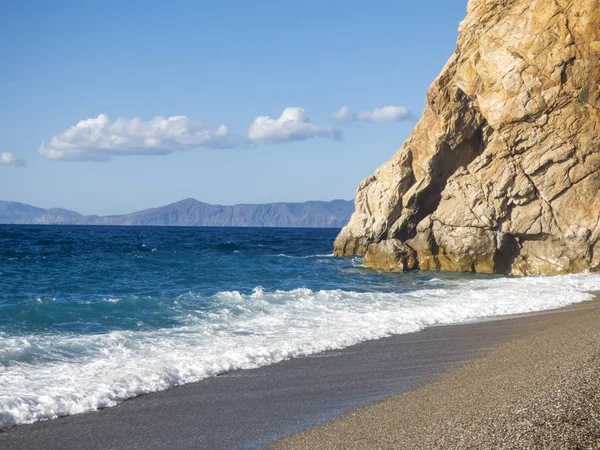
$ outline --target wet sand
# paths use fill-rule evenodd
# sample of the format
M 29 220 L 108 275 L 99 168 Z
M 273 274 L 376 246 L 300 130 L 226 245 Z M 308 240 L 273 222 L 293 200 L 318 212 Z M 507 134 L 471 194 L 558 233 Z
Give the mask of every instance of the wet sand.
M 440 402 L 430 394 L 428 403 L 422 389 L 409 392 L 406 400 L 400 395 L 378 402 L 395 394 L 413 390 L 435 375 L 488 352 L 492 348 L 511 341 L 552 330 L 574 320 L 585 320 L 592 315 L 598 316 L 598 302 L 594 301 L 556 311 L 514 318 L 458 325 L 433 327 L 419 333 L 395 336 L 309 357 L 296 359 L 257 369 L 236 372 L 169 390 L 138 397 L 113 408 L 16 427 L 0 432 L 0 448 L 7 449 L 194 449 L 263 448 L 276 439 L 296 433 L 352 411 L 340 419 L 278 443 L 279 448 L 375 448 L 396 448 L 406 430 L 423 435 L 428 425 L 413 422 L 414 428 L 403 428 L 402 421 L 410 419 L 405 412 L 439 419 Z M 494 380 L 457 375 L 468 369 L 460 368 L 427 385 L 426 390 L 438 385 L 435 395 L 460 386 L 479 386 L 474 390 L 484 397 L 489 386 L 497 384 Z M 463 407 L 458 398 L 448 396 L 443 404 L 445 415 Z M 509 370 L 512 359 L 494 366 L 498 374 Z M 541 369 L 547 361 L 540 359 Z
M 542 449 L 600 449 L 600 308 L 597 300 L 586 305 L 587 309 L 559 315 L 560 321 L 550 326 L 534 327 L 534 332 L 498 346 L 482 357 L 432 379 L 416 390 L 388 398 L 378 403 L 349 413 L 335 420 L 273 444 L 274 449 Z

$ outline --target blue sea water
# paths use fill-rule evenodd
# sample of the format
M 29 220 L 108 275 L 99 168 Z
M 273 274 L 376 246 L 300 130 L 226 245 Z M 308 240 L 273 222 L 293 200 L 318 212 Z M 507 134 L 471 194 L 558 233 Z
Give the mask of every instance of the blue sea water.
M 428 326 L 554 308 L 593 298 L 588 292 L 600 289 L 600 276 L 588 274 L 559 277 L 515 278 L 417 272 L 406 274 L 379 274 L 364 267 L 359 257 L 335 258 L 331 253 L 337 229 L 314 229 L 28 226 L 0 226 L 0 428 L 113 406 L 130 397 L 199 380 L 233 370 L 248 369 L 397 333 L 417 332 Z

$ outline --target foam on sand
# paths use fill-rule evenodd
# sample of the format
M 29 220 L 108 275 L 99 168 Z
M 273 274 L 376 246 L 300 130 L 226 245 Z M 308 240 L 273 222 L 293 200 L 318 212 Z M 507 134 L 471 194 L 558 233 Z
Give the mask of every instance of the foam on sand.
M 506 278 L 425 282 L 404 293 L 350 292 L 339 290 L 312 291 L 308 289 L 268 292 L 259 287 L 247 295 L 234 291 L 222 292 L 211 298 L 212 307 L 185 316 L 180 326 L 150 331 L 114 331 L 109 333 L 86 335 L 61 333 L 14 336 L 0 333 L 0 428 L 113 406 L 127 398 L 199 380 L 233 370 L 254 368 L 286 359 L 349 346 L 359 342 L 395 334 L 414 332 L 433 325 L 457 323 L 475 319 L 552 309 L 592 299 L 591 291 L 600 290 L 600 274 L 583 274 L 557 277 Z

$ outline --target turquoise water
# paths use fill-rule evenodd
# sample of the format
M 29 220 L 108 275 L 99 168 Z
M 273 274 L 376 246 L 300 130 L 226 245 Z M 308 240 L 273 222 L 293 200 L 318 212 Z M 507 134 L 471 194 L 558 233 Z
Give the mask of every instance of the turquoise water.
M 258 285 L 267 291 L 307 288 L 312 290 L 339 289 L 361 292 L 372 291 L 401 292 L 406 289 L 403 282 L 362 269 L 358 258 L 332 259 L 332 243 L 339 230 L 320 229 L 216 228 L 0 226 L 0 330 L 11 333 L 65 332 L 70 333 L 102 333 L 115 330 L 149 330 L 180 325 L 188 314 L 201 315 L 215 307 L 213 295 L 231 290 L 250 295 Z M 414 280 L 428 280 L 431 276 L 415 274 Z
M 269 229 L 39 226 L 0 226 L 0 428 L 114 405 L 133 396 L 199 380 L 232 370 L 248 369 L 396 333 L 416 332 L 431 325 L 554 308 L 591 298 L 587 292 L 600 289 L 600 278 L 596 275 L 519 279 L 435 273 L 378 274 L 362 266 L 361 257 L 335 258 L 331 255 L 336 229 Z

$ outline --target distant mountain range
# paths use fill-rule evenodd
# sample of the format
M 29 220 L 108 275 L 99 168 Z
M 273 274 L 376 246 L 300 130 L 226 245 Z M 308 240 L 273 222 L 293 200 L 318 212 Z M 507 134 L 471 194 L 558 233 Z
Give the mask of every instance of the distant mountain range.
M 347 224 L 354 209 L 354 201 L 336 200 L 328 202 L 320 201 L 297 203 L 244 204 L 231 206 L 211 205 L 192 199 L 187 199 L 172 204 L 123 215 L 101 216 L 85 216 L 73 211 L 58 208 L 44 209 L 17 202 L 0 201 L 0 224 L 11 224 L 118 225 L 186 226 L 237 227 L 287 227 L 340 228 Z

